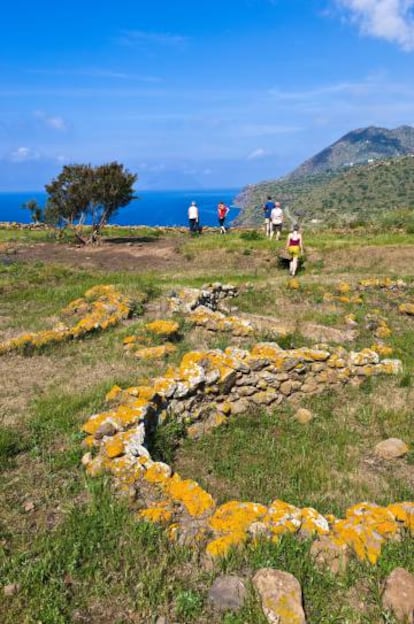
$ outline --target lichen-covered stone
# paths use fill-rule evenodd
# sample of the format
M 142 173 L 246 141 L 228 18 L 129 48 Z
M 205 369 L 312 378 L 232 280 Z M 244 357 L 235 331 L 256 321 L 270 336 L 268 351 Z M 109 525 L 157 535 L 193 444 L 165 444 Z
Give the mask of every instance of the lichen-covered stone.
M 267 619 L 270 624 L 305 624 L 306 620 L 302 604 L 302 593 L 300 585 L 297 579 L 289 573 L 271 568 L 264 568 L 257 571 L 252 580 L 252 582 L 260 597 L 263 611 Z

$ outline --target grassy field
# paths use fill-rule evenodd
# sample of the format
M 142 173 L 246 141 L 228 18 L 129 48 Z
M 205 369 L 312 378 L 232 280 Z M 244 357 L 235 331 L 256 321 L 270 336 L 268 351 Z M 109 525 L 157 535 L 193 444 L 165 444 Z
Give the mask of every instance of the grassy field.
M 186 234 L 141 232 L 139 239 L 148 238 L 154 259 L 131 270 L 130 246 L 111 246 L 115 268 L 93 264 L 101 252 L 92 255 L 88 265 L 77 262 L 84 250 L 66 248 L 70 264 L 57 260 L 57 251 L 64 243 L 48 240 L 43 232 L 0 231 L 0 343 L 25 331 L 36 331 L 56 325 L 62 308 L 96 284 L 112 284 L 134 302 L 134 315 L 113 328 L 24 355 L 17 352 L 0 356 L 0 495 L 0 583 L 20 585 L 12 597 L 0 592 L 0 612 L 5 624 L 65 624 L 69 623 L 118 624 L 152 624 L 162 615 L 179 624 L 262 624 L 266 621 L 252 589 L 241 613 L 220 615 L 208 604 L 207 593 L 214 579 L 223 572 L 239 574 L 248 580 L 259 567 L 273 567 L 294 573 L 302 585 L 309 624 L 392 624 L 393 617 L 381 609 L 381 582 L 398 565 L 414 571 L 414 546 L 412 538 L 388 544 L 376 567 L 353 560 L 346 573 L 336 577 L 316 569 L 309 555 L 310 542 L 287 538 L 274 545 L 264 541 L 234 552 L 211 568 L 203 566 L 196 551 L 171 544 L 161 528 L 135 520 L 127 500 L 116 498 L 109 478 L 87 478 L 80 461 L 83 454 L 81 425 L 90 415 L 104 408 L 104 395 L 115 383 L 123 387 L 150 380 L 190 349 L 236 345 L 252 347 L 252 338 L 237 339 L 190 328 L 184 316 L 178 316 L 183 336 L 177 353 L 166 362 L 140 363 L 125 352 L 122 339 L 140 328 L 145 320 L 163 317 L 166 294 L 182 285 L 198 287 L 213 280 L 251 286 L 234 301 L 242 313 L 270 316 L 296 324 L 313 323 L 343 330 L 345 314 L 355 314 L 359 335 L 347 348 L 357 350 L 376 342 L 365 320 L 369 313 L 385 317 L 392 333 L 384 341 L 403 362 L 404 371 L 398 377 L 369 379 L 361 385 L 309 398 L 305 404 L 316 416 L 310 425 L 302 426 L 293 419 L 293 407 L 287 403 L 268 413 L 257 411 L 240 416 L 199 440 L 177 439 L 177 429 L 159 431 L 156 447 L 159 458 L 170 461 L 181 476 L 194 478 L 221 502 L 235 498 L 266 503 L 278 498 L 299 506 L 311 505 L 323 513 L 343 514 L 347 507 L 364 499 L 381 504 L 414 499 L 414 318 L 400 315 L 397 304 L 414 300 L 414 236 L 403 232 L 342 231 L 335 233 L 304 232 L 307 256 L 298 291 L 287 288 L 287 271 L 276 262 L 279 244 L 238 231 L 223 237 L 213 233 L 190 239 Z M 406 280 L 404 290 L 366 289 L 360 303 L 325 300 L 344 279 L 354 288 L 362 277 L 387 277 Z M 374 444 L 387 437 L 401 437 L 412 449 L 404 459 L 386 463 L 373 455 Z M 312 344 L 312 340 L 295 330 L 280 341 L 284 348 Z M 165 255 L 164 264 L 156 264 L 158 244 Z M 258 339 L 272 339 L 265 331 Z

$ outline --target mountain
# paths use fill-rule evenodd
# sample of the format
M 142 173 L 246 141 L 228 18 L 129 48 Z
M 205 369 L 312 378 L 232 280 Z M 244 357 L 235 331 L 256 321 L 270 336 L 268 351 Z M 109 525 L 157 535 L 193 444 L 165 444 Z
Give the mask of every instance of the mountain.
M 256 225 L 262 221 L 261 206 L 267 195 L 277 198 L 293 217 L 305 221 L 316 220 L 328 223 L 350 223 L 360 220 L 371 220 L 388 211 L 414 210 L 414 127 L 402 126 L 394 130 L 371 127 L 352 131 L 305 162 L 287 176 L 245 187 L 234 202 L 242 208 L 236 220 L 237 225 Z
M 366 163 L 372 160 L 391 158 L 414 153 L 414 128 L 409 126 L 402 126 L 392 130 L 372 126 L 349 132 L 337 141 L 314 156 L 307 160 L 291 173 L 289 177 L 294 178 L 338 169 L 356 164 Z

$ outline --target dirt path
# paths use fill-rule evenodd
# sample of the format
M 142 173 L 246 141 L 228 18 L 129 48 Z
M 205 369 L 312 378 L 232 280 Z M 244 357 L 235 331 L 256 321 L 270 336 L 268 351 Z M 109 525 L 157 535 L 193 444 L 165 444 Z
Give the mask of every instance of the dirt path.
M 184 239 L 141 239 L 137 238 L 119 242 L 109 240 L 96 247 L 80 247 L 72 245 L 49 242 L 15 247 L 16 255 L 19 260 L 32 263 L 37 261 L 57 263 L 84 269 L 98 269 L 114 271 L 120 270 L 127 271 L 161 270 L 167 267 L 177 267 L 183 264 L 183 258 L 179 251 Z

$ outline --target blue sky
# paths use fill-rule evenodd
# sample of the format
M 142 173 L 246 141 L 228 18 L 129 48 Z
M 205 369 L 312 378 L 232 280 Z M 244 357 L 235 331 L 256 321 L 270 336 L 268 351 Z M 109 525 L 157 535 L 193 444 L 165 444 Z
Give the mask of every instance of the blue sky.
M 115 1 L 73 0 L 69 2 L 16 0 L 3 6 L 0 33 L 0 190 L 39 190 L 68 163 L 101 163 L 117 159 L 139 175 L 137 189 L 200 188 L 240 188 L 248 184 L 284 175 L 311 156 L 355 128 L 371 125 L 393 128 L 403 124 L 414 125 L 414 0 L 129 0 Z

